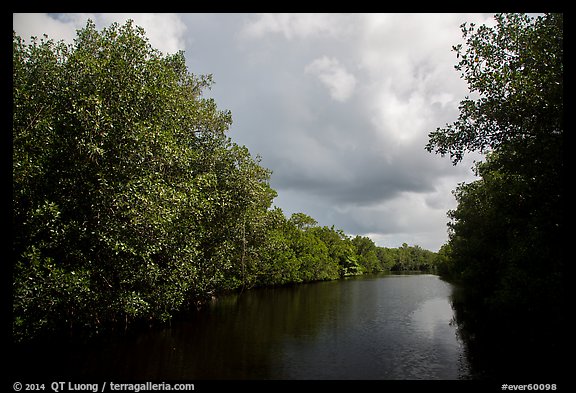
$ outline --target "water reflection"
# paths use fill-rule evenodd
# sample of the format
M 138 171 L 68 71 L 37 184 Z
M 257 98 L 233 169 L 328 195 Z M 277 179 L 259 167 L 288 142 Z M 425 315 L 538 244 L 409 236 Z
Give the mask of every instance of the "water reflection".
M 434 276 L 389 276 L 375 280 L 359 280 L 338 285 L 338 301 L 326 304 L 326 308 L 319 315 L 316 334 L 307 337 L 291 336 L 284 341 L 278 365 L 282 370 L 282 378 L 311 379 L 455 379 L 462 375 L 462 348 L 455 335 L 455 329 L 450 325 L 452 310 L 448 301 L 451 287 Z M 328 314 L 332 318 L 322 318 Z
M 417 330 L 431 339 L 442 336 L 442 331 L 451 322 L 453 315 L 453 311 L 447 298 L 438 297 L 427 300 L 421 304 L 419 308 L 412 313 L 412 320 Z
M 456 379 L 463 376 L 466 369 L 462 346 L 457 340 L 455 329 L 450 323 L 453 316 L 449 301 L 452 286 L 431 275 L 391 276 L 363 277 L 288 287 L 259 289 L 221 298 L 208 308 L 169 328 L 151 330 L 94 348 L 75 349 L 75 356 L 65 355 L 56 367 L 63 374 L 105 378 L 152 379 L 371 379 Z

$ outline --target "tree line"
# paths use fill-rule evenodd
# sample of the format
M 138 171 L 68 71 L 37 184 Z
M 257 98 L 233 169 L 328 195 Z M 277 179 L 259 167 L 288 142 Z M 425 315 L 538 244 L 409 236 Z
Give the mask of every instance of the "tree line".
M 294 213 L 289 219 L 272 202 L 277 193 L 269 186 L 270 173 L 248 149 L 233 142 L 226 134 L 232 123 L 231 112 L 218 109 L 214 101 L 202 95 L 213 83 L 211 76 L 189 73 L 183 52 L 165 55 L 150 46 L 143 29 L 128 21 L 125 25 L 114 24 L 99 31 L 90 20 L 71 45 L 35 36 L 29 44 L 13 33 L 13 188 L 12 209 L 13 312 L 12 327 L 16 341 L 72 329 L 93 332 L 137 321 L 165 321 L 221 292 L 262 286 L 334 279 L 350 275 L 397 270 L 434 270 L 436 254 L 416 246 L 405 245 L 398 249 L 377 247 L 371 239 L 362 236 L 350 237 L 333 227 L 322 227 L 304 213 Z
M 559 373 L 565 336 L 564 232 L 563 145 L 563 14 L 549 14 L 533 17 L 522 14 L 497 14 L 494 27 L 465 24 L 461 26 L 465 43 L 453 46 L 460 61 L 456 66 L 475 97 L 461 101 L 459 118 L 454 122 L 429 134 L 428 151 L 449 155 L 455 165 L 460 162 L 466 152 L 479 151 L 486 155 L 485 161 L 476 164 L 474 170 L 479 179 L 467 184 L 460 184 L 454 192 L 458 204 L 456 209 L 449 211 L 449 240 L 438 252 L 438 269 L 439 273 L 466 288 L 467 300 L 455 304 L 462 333 L 479 354 L 490 348 L 497 353 L 508 347 L 507 356 L 490 358 L 482 364 L 489 374 L 510 377 L 514 371 L 520 374 L 551 372 Z

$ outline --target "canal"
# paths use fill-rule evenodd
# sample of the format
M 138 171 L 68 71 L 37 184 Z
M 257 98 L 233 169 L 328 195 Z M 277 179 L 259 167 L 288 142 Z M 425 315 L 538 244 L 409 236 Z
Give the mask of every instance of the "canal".
M 435 275 L 413 275 L 394 275 L 360 276 L 339 280 L 282 287 L 256 289 L 219 297 L 206 307 L 190 316 L 167 327 L 148 329 L 84 345 L 78 345 L 52 350 L 48 347 L 26 355 L 26 364 L 16 365 L 23 375 L 33 367 L 53 377 L 143 380 L 256 379 L 369 379 L 399 380 L 428 379 L 466 379 L 468 367 L 463 345 L 458 339 L 450 300 L 453 290 L 452 286 Z

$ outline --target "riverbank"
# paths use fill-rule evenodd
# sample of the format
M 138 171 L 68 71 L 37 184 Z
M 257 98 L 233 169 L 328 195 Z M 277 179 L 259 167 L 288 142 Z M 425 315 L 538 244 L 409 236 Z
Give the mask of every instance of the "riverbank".
M 260 288 L 235 294 L 223 295 L 206 307 L 171 325 L 100 338 L 83 345 L 61 345 L 53 340 L 41 348 L 29 347 L 27 352 L 20 353 L 13 363 L 18 372 L 13 375 L 24 378 L 39 369 L 37 376 L 51 377 L 139 380 L 256 379 L 306 380 L 313 379 L 459 379 L 466 368 L 462 346 L 456 339 L 456 327 L 450 324 L 453 316 L 449 300 L 452 287 L 434 275 L 407 275 L 385 274 L 364 276 L 290 286 Z

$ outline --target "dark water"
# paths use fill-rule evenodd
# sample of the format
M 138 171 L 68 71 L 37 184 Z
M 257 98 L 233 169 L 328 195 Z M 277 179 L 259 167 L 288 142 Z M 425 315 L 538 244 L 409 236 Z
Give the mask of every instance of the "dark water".
M 188 320 L 175 323 L 170 327 L 149 330 L 87 347 L 77 347 L 36 355 L 24 367 L 42 367 L 53 376 L 151 380 L 248 379 L 457 379 L 467 376 L 468 367 L 463 347 L 457 338 L 450 301 L 452 286 L 433 275 L 390 275 L 355 278 L 287 287 L 258 289 L 220 298 Z

